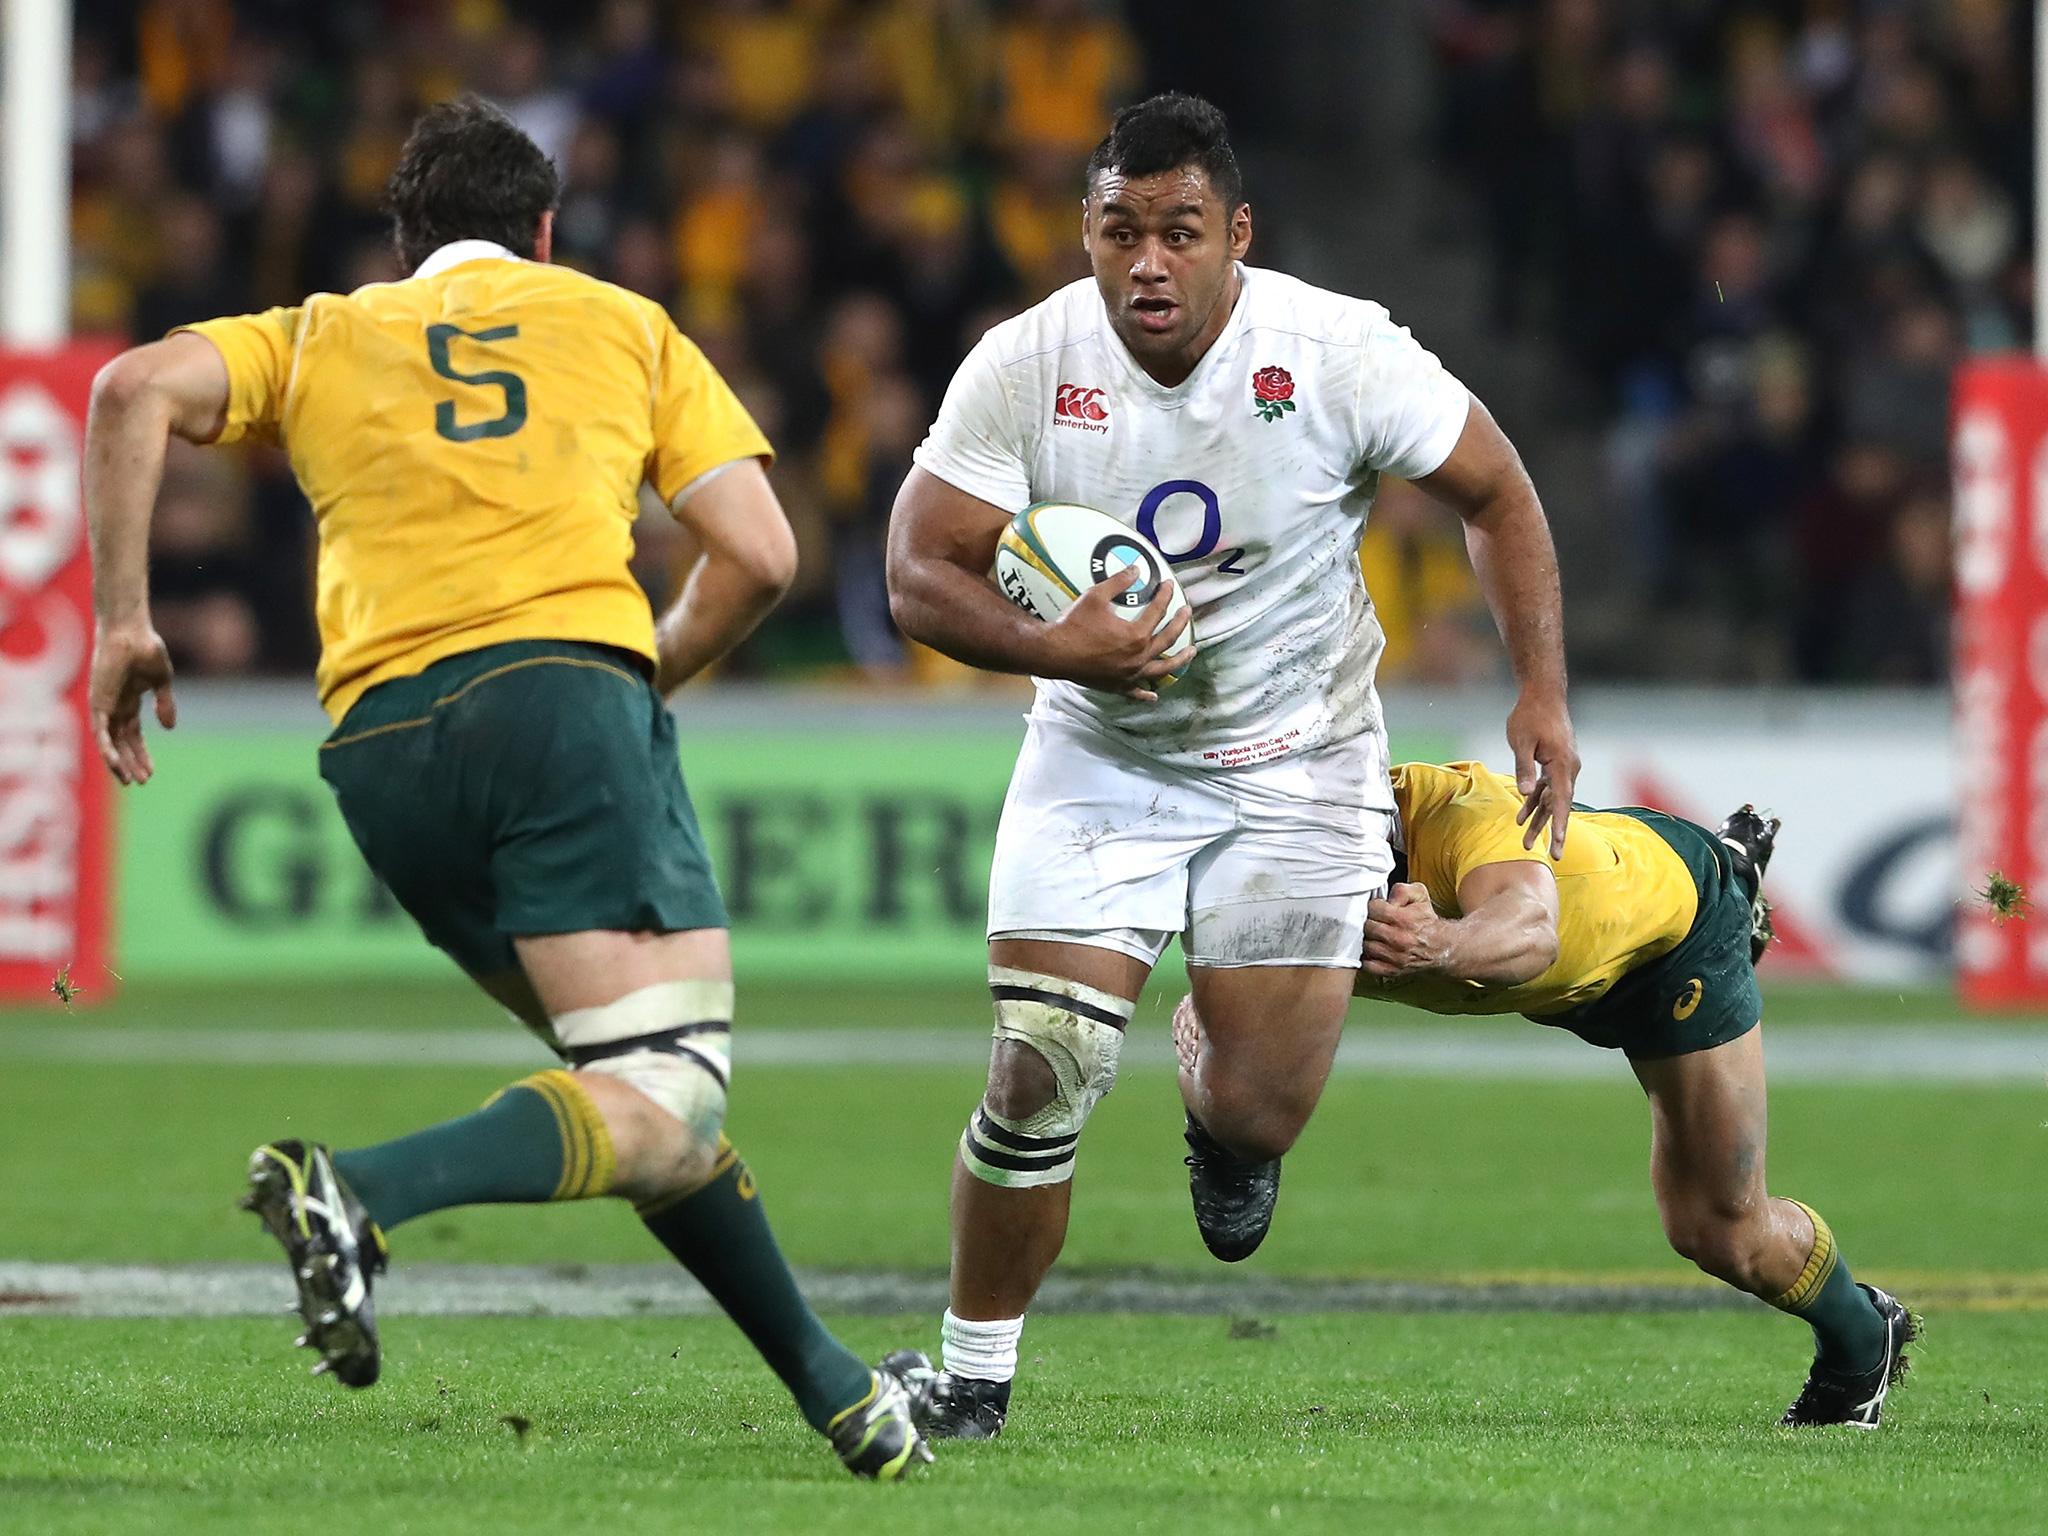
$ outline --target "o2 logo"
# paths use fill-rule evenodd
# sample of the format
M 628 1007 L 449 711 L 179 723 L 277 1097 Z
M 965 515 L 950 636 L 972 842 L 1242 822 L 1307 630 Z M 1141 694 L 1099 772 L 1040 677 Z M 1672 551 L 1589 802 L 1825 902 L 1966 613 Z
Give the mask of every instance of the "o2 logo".
M 1140 503 L 1135 526 L 1159 550 L 1172 566 L 1181 566 L 1219 554 L 1222 532 L 1222 517 L 1217 492 L 1198 480 L 1182 479 L 1163 482 L 1148 491 Z M 1172 551 L 1157 530 L 1160 512 L 1166 503 L 1178 496 L 1194 496 L 1203 510 L 1200 530 L 1193 543 L 1179 552 Z M 1242 576 L 1248 574 L 1239 563 L 1246 551 L 1240 546 L 1221 550 L 1216 569 L 1219 574 Z

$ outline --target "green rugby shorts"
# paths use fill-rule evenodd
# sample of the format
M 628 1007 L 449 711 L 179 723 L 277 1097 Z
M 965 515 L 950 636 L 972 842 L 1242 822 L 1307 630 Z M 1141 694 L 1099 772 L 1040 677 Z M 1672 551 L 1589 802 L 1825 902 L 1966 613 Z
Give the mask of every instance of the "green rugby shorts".
M 486 980 L 517 968 L 514 937 L 596 930 L 663 932 L 729 926 L 706 847 L 680 771 L 674 721 L 650 681 L 645 659 L 613 647 L 570 642 L 515 640 L 440 660 L 415 676 L 379 683 L 358 700 L 320 749 L 320 764 L 359 850 L 427 937 L 473 976 Z
M 1677 852 L 1692 875 L 1699 895 L 1695 919 L 1685 938 L 1672 951 L 1624 975 L 1601 997 L 1572 1011 L 1535 1018 L 1535 1022 L 1567 1029 L 1593 1045 L 1623 1050 L 1630 1059 L 1659 1059 L 1711 1049 L 1747 1034 L 1761 1021 L 1761 997 L 1750 956 L 1752 891 L 1735 873 L 1730 852 L 1705 828 L 1655 810 L 1628 807 L 1620 812 L 1643 821 Z

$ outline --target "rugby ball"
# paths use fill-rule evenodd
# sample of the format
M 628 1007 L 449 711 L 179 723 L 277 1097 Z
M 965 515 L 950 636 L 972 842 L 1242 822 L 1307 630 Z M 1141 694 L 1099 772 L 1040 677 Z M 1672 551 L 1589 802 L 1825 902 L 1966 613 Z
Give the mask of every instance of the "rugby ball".
M 1135 565 L 1140 577 L 1113 601 L 1117 612 L 1134 619 L 1164 586 L 1172 592 L 1161 628 L 1188 609 L 1187 599 L 1166 559 L 1147 538 L 1102 512 L 1075 504 L 1049 502 L 1032 505 L 1013 517 L 999 540 L 992 577 L 1013 604 L 1047 622 L 1059 619 L 1087 588 Z M 1191 623 L 1176 648 L 1194 646 L 1195 638 Z M 1180 680 L 1177 672 L 1158 680 L 1163 687 Z

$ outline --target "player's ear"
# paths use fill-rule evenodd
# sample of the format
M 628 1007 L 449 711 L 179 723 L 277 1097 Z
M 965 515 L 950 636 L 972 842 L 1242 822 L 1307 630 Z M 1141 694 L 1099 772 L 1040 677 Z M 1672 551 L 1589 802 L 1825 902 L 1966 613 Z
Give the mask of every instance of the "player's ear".
M 1233 260 L 1242 260 L 1248 251 L 1252 238 L 1251 210 L 1248 202 L 1241 202 L 1232 214 L 1229 227 L 1229 241 L 1230 253 Z
M 541 213 L 534 239 L 533 260 L 540 263 L 547 263 L 551 261 L 555 214 L 553 210 L 546 210 Z

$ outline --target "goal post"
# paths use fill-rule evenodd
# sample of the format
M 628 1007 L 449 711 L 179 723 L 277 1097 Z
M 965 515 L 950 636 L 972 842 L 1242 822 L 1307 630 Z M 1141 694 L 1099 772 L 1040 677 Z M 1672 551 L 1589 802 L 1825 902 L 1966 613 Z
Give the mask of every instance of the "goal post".
M 47 349 L 62 343 L 68 335 L 70 202 L 71 0 L 0 0 L 0 56 L 4 56 L 4 73 L 0 73 L 0 143 L 6 147 L 0 189 L 0 339 L 8 348 Z

